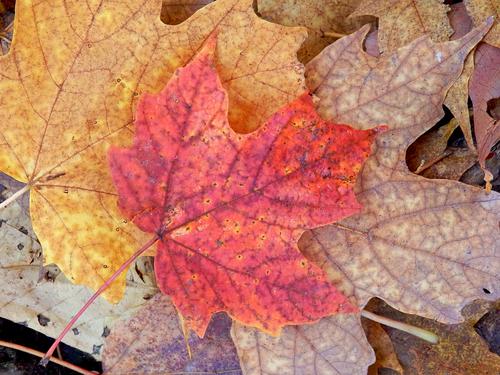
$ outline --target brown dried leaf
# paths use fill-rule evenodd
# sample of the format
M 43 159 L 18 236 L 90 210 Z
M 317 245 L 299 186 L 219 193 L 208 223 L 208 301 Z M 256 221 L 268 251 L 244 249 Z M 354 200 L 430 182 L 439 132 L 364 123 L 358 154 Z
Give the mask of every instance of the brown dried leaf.
M 432 179 L 439 179 L 458 180 L 463 176 L 465 172 L 475 164 L 477 160 L 477 153 L 467 148 L 448 147 L 443 158 L 435 163 L 431 166 L 420 173 L 421 176 Z
M 408 147 L 406 159 L 409 170 L 417 174 L 422 174 L 420 173 L 433 165 L 439 160 L 443 159 L 447 148 L 448 140 L 458 125 L 457 121 L 453 120 L 442 126 L 433 128 L 422 135 L 413 143 Z
M 361 327 L 359 315 L 349 314 L 338 314 L 311 325 L 289 326 L 284 329 L 280 337 L 272 337 L 253 328 L 234 322 L 231 332 L 232 337 L 237 349 L 244 375 L 329 375 L 333 374 L 346 375 L 366 375 L 367 367 L 375 361 L 373 351 L 368 343 Z
M 453 115 L 457 119 L 468 145 L 471 150 L 475 150 L 470 121 L 468 103 L 468 95 L 469 81 L 472 74 L 474 62 L 473 61 L 473 53 L 469 53 L 465 61 L 462 73 L 448 91 L 444 104 L 449 108 Z M 448 15 L 451 25 L 454 31 L 451 40 L 456 40 L 462 37 L 472 29 L 472 21 L 468 15 L 463 3 L 460 3 L 451 5 L 451 9 Z
M 387 330 L 394 346 L 399 359 L 404 369 L 404 375 L 434 375 L 438 374 L 455 375 L 498 375 L 500 371 L 500 357 L 489 351 L 488 346 L 475 330 L 474 325 L 478 320 L 488 309 L 488 304 L 483 302 L 479 303 L 475 302 L 463 309 L 464 324 L 446 325 L 414 315 L 406 315 L 399 312 L 382 303 L 378 303 L 373 311 L 384 316 L 432 331 L 438 335 L 440 341 L 436 344 L 430 344 L 420 339 L 397 330 L 389 328 Z
M 191 357 L 188 352 L 188 347 L 179 320 L 176 310 L 168 297 L 159 294 L 154 297 L 130 319 L 125 319 L 117 323 L 106 340 L 103 352 L 103 366 L 106 374 L 135 374 L 139 375 L 180 373 L 185 374 L 241 374 L 237 354 L 229 334 L 231 321 L 225 314 L 219 314 L 214 317 L 203 339 L 199 339 L 196 335 L 192 334 L 188 339 Z
M 161 13 L 160 17 L 163 22 L 170 25 L 176 25 L 181 23 L 185 21 L 197 11 L 202 8 L 206 5 L 213 2 L 215 0 L 162 0 L 162 4 Z
M 429 35 L 434 42 L 442 42 L 447 41 L 449 37 L 453 32 L 451 28 L 446 14 L 450 9 L 448 5 L 444 5 L 442 0 L 362 0 L 355 12 L 352 13 L 352 17 L 367 15 L 371 15 L 379 18 L 379 48 L 382 53 L 392 52 L 423 35 Z
M 484 178 L 487 183 L 487 190 L 491 190 L 490 182 L 493 178 L 493 174 L 486 168 L 485 161 L 489 154 L 491 149 L 500 139 L 500 119 L 491 117 L 488 111 L 488 101 L 500 97 L 500 48 L 495 47 L 482 42 L 476 50 L 475 55 L 476 65 L 471 79 L 470 90 L 470 94 L 473 105 L 474 123 L 474 127 L 478 148 L 478 157 L 480 165 L 485 174 Z
M 267 20 L 287 26 L 304 26 L 308 28 L 308 37 L 302 46 L 298 53 L 299 60 L 305 64 L 314 57 L 325 47 L 333 42 L 336 38 L 327 34 L 330 32 L 344 34 L 352 32 L 356 30 L 364 24 L 374 21 L 373 17 L 348 17 L 357 7 L 361 0 L 258 0 L 258 12 Z
M 27 202 L 19 200 L 0 211 L 0 238 L 1 250 L 0 273 L 0 316 L 7 319 L 17 322 L 51 337 L 57 336 L 80 306 L 84 304 L 92 294 L 92 291 L 85 287 L 72 284 L 55 265 L 43 267 L 41 248 L 34 234 L 29 220 Z M 125 294 L 120 303 L 114 305 L 99 297 L 86 312 L 84 317 L 65 338 L 64 342 L 85 352 L 93 354 L 96 358 L 100 358 L 100 351 L 95 349 L 101 347 L 104 341 L 103 334 L 112 327 L 115 320 L 129 316 L 150 296 L 158 292 L 154 284 L 154 277 L 151 261 L 146 258 L 141 258 L 136 265 L 129 270 Z M 0 197 L 5 198 L 19 189 L 20 184 L 0 173 Z M 44 319 L 40 320 L 41 315 Z
M 320 98 L 319 111 L 326 117 L 349 123 L 358 128 L 368 128 L 376 124 L 387 123 L 391 130 L 377 138 L 376 151 L 365 165 L 357 184 L 358 198 L 364 207 L 362 213 L 337 223 L 303 234 L 299 246 L 305 254 L 324 268 L 344 293 L 355 297 L 362 307 L 372 296 L 379 296 L 399 310 L 434 318 L 443 322 L 456 322 L 461 320 L 460 310 L 467 302 L 477 298 L 498 298 L 500 291 L 498 272 L 499 266 L 500 236 L 498 224 L 500 216 L 500 194 L 486 195 L 482 190 L 451 181 L 426 179 L 410 173 L 405 162 L 406 148 L 420 135 L 436 123 L 444 115 L 441 106 L 448 88 L 460 73 L 464 58 L 487 31 L 491 21 L 458 40 L 435 45 L 427 38 L 420 38 L 391 55 L 376 59 L 363 52 L 362 45 L 367 27 L 336 42 L 307 65 L 307 82 Z
M 493 26 L 484 39 L 484 42 L 496 47 L 500 48 L 500 26 L 499 22 L 500 10 L 500 2 L 495 0 L 464 0 L 465 6 L 473 21 L 474 25 L 478 25 L 482 23 L 488 17 L 493 16 L 495 17 L 495 21 Z
M 368 371 L 368 375 L 378 375 L 381 368 L 391 369 L 399 374 L 403 375 L 403 370 L 394 350 L 394 347 L 389 337 L 383 327 L 379 323 L 366 319 L 362 319 L 362 325 L 366 334 L 368 341 L 374 349 L 376 357 L 376 362 L 369 367 Z

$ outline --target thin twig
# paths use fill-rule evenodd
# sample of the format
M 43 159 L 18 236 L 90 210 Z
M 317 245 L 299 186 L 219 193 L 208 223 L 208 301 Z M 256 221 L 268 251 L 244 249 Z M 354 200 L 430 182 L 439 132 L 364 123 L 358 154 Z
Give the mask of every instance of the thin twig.
M 0 345 L 9 348 L 21 351 L 41 358 L 45 355 L 41 352 L 21 345 L 12 343 L 0 340 Z M 84 375 L 96 375 L 96 372 L 89 371 L 65 361 L 57 358 L 51 358 L 50 360 L 55 363 L 59 365 Z
M 426 330 L 421 328 L 404 323 L 388 318 L 380 316 L 366 310 L 362 310 L 360 315 L 366 318 L 382 324 L 408 333 L 420 338 L 431 343 L 436 344 L 439 340 L 438 336 L 432 332 Z
M 106 290 L 112 282 L 136 260 L 140 256 L 149 248 L 158 241 L 159 237 L 155 236 L 139 249 L 125 262 L 114 272 L 112 276 L 107 279 L 100 287 L 87 301 L 73 317 L 56 339 L 40 362 L 40 365 L 46 366 L 51 357 L 59 344 L 75 323 L 100 294 Z
M 2 209 L 9 205 L 9 204 L 13 202 L 21 196 L 30 189 L 31 186 L 28 184 L 24 186 L 24 187 L 13 194 L 8 198 L 2 202 L 0 204 L 0 209 Z

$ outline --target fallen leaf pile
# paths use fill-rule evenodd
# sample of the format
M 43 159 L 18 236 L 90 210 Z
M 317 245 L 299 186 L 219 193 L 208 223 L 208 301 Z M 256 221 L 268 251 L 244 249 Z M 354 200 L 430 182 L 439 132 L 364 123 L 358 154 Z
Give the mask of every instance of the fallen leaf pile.
M 476 299 L 497 300 L 500 293 L 500 202 L 499 101 L 500 47 L 497 3 L 485 0 L 446 1 L 370 0 L 88 0 L 17 0 L 12 42 L 12 2 L 0 2 L 1 25 L 0 90 L 0 192 L 2 201 L 24 187 L 29 192 L 0 211 L 0 315 L 54 337 L 90 295 L 148 240 L 156 240 L 154 272 L 150 258 L 141 259 L 117 280 L 70 331 L 64 342 L 102 358 L 105 373 L 225 373 L 251 375 L 313 374 L 378 374 L 385 368 L 404 374 L 471 373 L 482 375 L 498 372 L 498 359 L 471 327 L 486 309 L 461 310 Z M 437 331 L 441 341 L 435 347 L 360 318 L 363 309 Z M 472 169 L 480 172 L 482 187 L 459 183 Z M 376 296 L 392 307 L 369 302 Z

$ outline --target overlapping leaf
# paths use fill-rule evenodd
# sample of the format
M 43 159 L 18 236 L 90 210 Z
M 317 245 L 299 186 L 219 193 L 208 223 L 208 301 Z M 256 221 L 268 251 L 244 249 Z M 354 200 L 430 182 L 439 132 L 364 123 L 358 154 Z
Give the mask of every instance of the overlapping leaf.
M 308 36 L 298 53 L 299 58 L 302 62 L 306 63 L 314 57 L 324 48 L 335 40 L 339 34 L 344 34 L 352 32 L 368 22 L 373 21 L 373 17 L 349 17 L 360 3 L 360 0 L 266 0 L 257 0 L 259 14 L 267 20 L 288 26 L 304 26 L 308 28 Z
M 305 36 L 304 31 L 271 24 L 258 18 L 254 13 L 251 0 L 221 0 L 207 6 L 186 22 L 176 26 L 164 25 L 159 19 L 161 0 L 91 1 L 82 6 L 82 2 L 57 0 L 42 2 L 28 0 L 17 3 L 14 41 L 10 53 L 0 59 L 0 112 L 4 119 L 0 132 L 0 170 L 31 186 L 31 215 L 35 231 L 43 247 L 47 263 L 57 263 L 70 280 L 96 289 L 146 238 L 129 223 L 123 223 L 116 206 L 116 194 L 107 170 L 106 153 L 109 144 L 127 144 L 132 138 L 132 118 L 136 99 L 140 93 L 159 91 L 169 79 L 174 69 L 188 62 L 210 33 L 218 32 L 217 65 L 231 104 L 229 116 L 232 127 L 242 131 L 253 130 L 274 111 L 303 91 L 303 68 L 296 59 L 296 51 Z M 105 294 L 110 299 L 116 301 L 124 291 L 124 275 Z
M 392 130 L 376 138 L 377 149 L 364 166 L 356 190 L 364 205 L 362 212 L 340 222 L 305 233 L 298 244 L 302 252 L 326 271 L 330 280 L 362 307 L 373 296 L 379 296 L 401 310 L 428 316 L 450 322 L 460 320 L 460 308 L 469 300 L 485 296 L 495 298 L 498 294 L 498 278 L 494 271 L 498 269 L 500 236 L 497 226 L 500 204 L 499 195 L 487 196 L 482 191 L 453 182 L 427 180 L 409 173 L 405 160 L 405 151 L 414 139 L 436 123 L 442 115 L 441 105 L 447 89 L 459 75 L 465 57 L 489 27 L 483 26 L 457 41 L 434 45 L 427 37 L 417 40 L 393 54 L 376 59 L 363 51 L 363 39 L 368 31 L 367 27 L 334 43 L 307 65 L 307 81 L 320 98 L 319 111 L 328 117 L 351 121 L 359 128 L 379 122 L 387 122 Z M 271 340 L 255 330 L 242 337 L 233 334 L 237 349 L 246 348 L 247 355 L 242 357 L 242 367 L 252 369 L 251 373 L 290 374 L 295 372 L 313 373 L 317 361 L 302 362 L 301 358 L 324 359 L 313 348 L 321 348 L 338 356 L 336 342 L 315 334 L 318 325 L 332 336 L 342 336 L 342 330 L 326 320 L 299 328 L 307 338 L 310 333 L 308 345 L 297 346 L 297 351 L 284 355 L 277 349 L 278 345 L 248 345 L 247 336 L 253 335 L 260 340 Z M 343 341 L 367 354 L 371 351 L 365 339 L 352 336 Z M 357 369 L 352 368 L 352 374 L 366 374 L 366 368 L 374 361 L 371 353 Z M 294 347 L 295 335 L 283 334 L 278 346 Z M 268 370 L 267 363 L 278 364 L 287 371 Z M 320 372 L 335 372 L 336 366 L 325 366 Z M 258 364 L 253 358 L 259 355 L 267 360 Z M 342 364 L 337 369 L 342 374 Z M 360 323 L 355 319 L 353 326 Z M 482 290 L 488 288 L 488 295 Z
M 391 130 L 377 139 L 377 151 L 366 163 L 357 185 L 358 196 L 364 207 L 362 213 L 333 225 L 305 233 L 299 247 L 312 259 L 323 267 L 333 279 L 342 283 L 342 290 L 349 295 L 354 295 L 362 307 L 373 295 L 380 297 L 399 310 L 434 318 L 443 322 L 460 322 L 460 309 L 471 300 L 478 298 L 497 298 L 500 292 L 498 275 L 500 236 L 498 225 L 500 206 L 500 196 L 496 192 L 488 195 L 479 189 L 444 180 L 428 180 L 411 174 L 406 166 L 405 151 L 414 139 L 436 123 L 443 114 L 441 104 L 448 88 L 459 75 L 465 57 L 486 32 L 491 24 L 490 20 L 488 24 L 475 29 L 461 39 L 441 44 L 433 44 L 426 38 L 421 38 L 391 55 L 377 60 L 365 54 L 362 49 L 362 41 L 367 29 L 362 30 L 337 42 L 310 63 L 307 69 L 309 85 L 321 99 L 318 110 L 326 116 L 350 122 L 361 128 L 380 122 L 390 122 Z M 351 78 L 346 85 L 345 76 Z M 343 74 L 335 74 L 339 69 Z
M 229 374 L 236 375 L 241 374 L 238 357 L 229 333 L 231 321 L 228 317 L 221 314 L 214 317 L 204 339 L 199 339 L 194 333 L 185 339 L 177 313 L 169 298 L 160 294 L 151 300 L 131 318 L 122 320 L 116 324 L 106 340 L 103 352 L 103 367 L 106 374 L 142 374 L 169 374 L 174 373 L 191 374 Z
M 73 315 L 76 307 L 85 303 L 92 293 L 88 288 L 71 284 L 55 265 L 42 266 L 42 250 L 34 235 L 27 212 L 27 200 L 21 200 L 0 211 L 0 242 L 1 246 L 0 269 L 0 316 L 31 328 L 51 337 L 56 337 Z M 151 259 L 141 258 L 129 272 L 127 279 L 127 289 L 120 303 L 113 305 L 100 298 L 90 307 L 85 316 L 73 329 L 65 339 L 65 343 L 89 353 L 99 358 L 104 339 L 116 320 L 125 318 L 130 315 L 151 296 L 158 292 L 153 278 L 147 278 L 151 265 Z M 0 196 L 7 197 L 20 188 L 20 184 L 0 173 Z
M 291 374 L 302 375 L 316 374 L 321 375 L 337 374 L 342 375 L 356 375 L 366 374 L 366 369 L 375 359 L 373 352 L 366 339 L 357 314 L 338 314 L 311 325 L 285 327 L 280 337 L 272 337 L 256 330 L 237 323 L 233 323 L 231 334 L 236 345 L 243 371 L 245 375 L 287 375 Z
M 190 327 L 202 337 L 213 313 L 223 310 L 242 323 L 276 334 L 283 325 L 312 322 L 336 312 L 353 312 L 357 310 L 328 282 L 318 266 L 306 261 L 298 250 L 296 242 L 305 229 L 333 222 L 360 211 L 352 190 L 357 174 L 370 151 L 371 144 L 378 130 L 356 131 L 347 126 L 323 121 L 314 110 L 312 98 L 306 93 L 277 112 L 258 130 L 248 135 L 237 134 L 229 126 L 227 121 L 228 97 L 220 83 L 213 61 L 215 39 L 211 38 L 204 49 L 184 68 L 179 70 L 159 95 L 145 95 L 138 105 L 134 143 L 131 148 L 112 148 L 109 154 L 111 173 L 120 196 L 119 204 L 123 214 L 145 232 L 155 233 L 159 239 L 155 270 L 160 289 L 170 296 Z

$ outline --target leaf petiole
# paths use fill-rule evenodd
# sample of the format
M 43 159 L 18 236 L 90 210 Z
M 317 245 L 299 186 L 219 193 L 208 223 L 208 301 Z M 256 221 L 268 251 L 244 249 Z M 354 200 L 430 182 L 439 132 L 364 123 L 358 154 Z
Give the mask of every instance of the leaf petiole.
M 116 278 L 123 272 L 140 256 L 148 249 L 158 241 L 159 237 L 156 235 L 152 238 L 139 249 L 112 274 L 87 301 L 73 317 L 59 335 L 41 360 L 39 364 L 43 366 L 47 365 L 51 357 L 61 341 L 79 318 L 95 300 L 103 292 L 107 289 Z
M 39 357 L 43 357 L 44 353 L 18 344 L 11 343 L 6 341 L 0 340 L 0 345 L 5 347 L 17 350 Z M 55 363 L 59 365 L 84 375 L 96 375 L 96 373 L 91 371 L 86 370 L 78 366 L 72 364 L 66 361 L 56 358 L 51 358 L 50 360 Z
M 431 343 L 436 344 L 439 340 L 438 336 L 432 332 L 426 330 L 421 328 L 404 323 L 388 318 L 380 316 L 366 310 L 361 310 L 361 316 L 384 325 L 406 332 L 422 339 Z
M 0 203 L 0 209 L 2 209 L 4 208 L 16 200 L 31 188 L 31 185 L 27 184 L 21 189 L 17 191 L 5 200 L 4 201 Z

